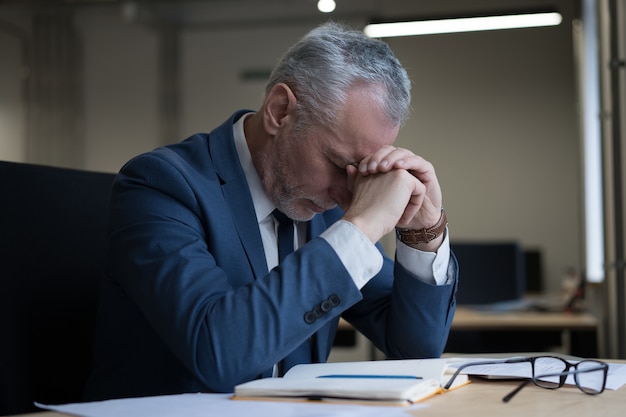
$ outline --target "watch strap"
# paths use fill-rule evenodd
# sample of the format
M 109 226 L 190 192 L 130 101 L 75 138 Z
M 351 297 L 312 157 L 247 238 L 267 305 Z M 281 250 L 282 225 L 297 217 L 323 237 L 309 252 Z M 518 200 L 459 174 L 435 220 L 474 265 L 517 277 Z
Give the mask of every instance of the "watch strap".
M 440 218 L 436 224 L 429 228 L 417 229 L 396 228 L 397 236 L 399 240 L 408 245 L 413 245 L 421 243 L 427 243 L 439 237 L 445 230 L 448 223 L 445 211 L 442 208 Z

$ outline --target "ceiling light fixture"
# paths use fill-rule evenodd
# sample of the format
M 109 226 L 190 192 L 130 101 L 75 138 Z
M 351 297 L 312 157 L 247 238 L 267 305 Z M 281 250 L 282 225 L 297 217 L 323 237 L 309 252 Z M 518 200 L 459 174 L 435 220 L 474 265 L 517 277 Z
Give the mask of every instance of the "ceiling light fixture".
M 334 11 L 336 7 L 336 4 L 334 0 L 319 0 L 317 4 L 318 10 L 321 12 L 325 13 L 329 13 Z
M 560 25 L 562 19 L 561 14 L 556 12 L 548 12 L 546 13 L 537 13 L 510 15 L 490 16 L 417 21 L 369 24 L 364 29 L 365 34 L 372 38 L 411 36 L 450 33 L 496 30 Z

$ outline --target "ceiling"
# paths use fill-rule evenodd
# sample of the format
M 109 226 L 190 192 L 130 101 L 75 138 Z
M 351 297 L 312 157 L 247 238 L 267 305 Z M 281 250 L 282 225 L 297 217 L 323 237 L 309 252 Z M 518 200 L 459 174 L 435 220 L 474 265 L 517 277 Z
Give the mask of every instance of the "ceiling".
M 105 8 L 118 9 L 126 18 L 146 23 L 167 23 L 184 25 L 187 29 L 197 26 L 216 28 L 258 25 L 272 25 L 306 23 L 330 19 L 345 19 L 357 16 L 367 16 L 373 13 L 378 4 L 382 4 L 381 0 L 337 0 L 338 6 L 333 14 L 323 14 L 317 10 L 316 0 L 149 0 L 0 0 L 0 11 L 19 12 L 49 12 L 53 10 L 83 10 L 89 8 Z
M 551 5 L 566 2 L 570 3 L 576 0 L 474 0 L 470 3 L 466 0 L 336 0 L 337 6 L 333 13 L 325 14 L 317 11 L 316 0 L 0 0 L 0 13 L 7 11 L 28 12 L 57 10 L 78 10 L 93 7 L 117 9 L 127 18 L 146 23 L 167 23 L 184 25 L 188 29 L 192 29 L 196 26 L 205 29 L 214 29 L 259 26 L 271 26 L 315 23 L 331 19 L 343 21 L 355 20 L 359 21 L 384 20 L 423 17 L 421 18 L 489 13 L 526 9 L 545 9 L 547 5 Z

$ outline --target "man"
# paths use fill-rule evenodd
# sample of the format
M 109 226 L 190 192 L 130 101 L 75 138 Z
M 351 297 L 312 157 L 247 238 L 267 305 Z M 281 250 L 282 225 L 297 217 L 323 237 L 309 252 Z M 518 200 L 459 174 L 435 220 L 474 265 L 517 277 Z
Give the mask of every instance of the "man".
M 457 266 L 449 247 L 441 191 L 432 165 L 412 152 L 392 145 L 410 109 L 410 85 L 406 73 L 386 44 L 335 24 L 326 24 L 312 31 L 289 50 L 272 73 L 259 111 L 239 111 L 214 131 L 138 156 L 121 169 L 111 194 L 109 282 L 102 295 L 96 338 L 94 372 L 86 390 L 86 400 L 187 392 L 231 392 L 236 384 L 260 377 L 279 376 L 296 363 L 325 361 L 330 351 L 340 315 L 370 339 L 390 358 L 438 357 L 443 351 L 454 312 Z M 298 248 L 279 261 L 279 213 L 273 214 L 276 208 L 297 223 L 288 238 Z M 397 226 L 400 232 L 395 265 L 374 243 Z

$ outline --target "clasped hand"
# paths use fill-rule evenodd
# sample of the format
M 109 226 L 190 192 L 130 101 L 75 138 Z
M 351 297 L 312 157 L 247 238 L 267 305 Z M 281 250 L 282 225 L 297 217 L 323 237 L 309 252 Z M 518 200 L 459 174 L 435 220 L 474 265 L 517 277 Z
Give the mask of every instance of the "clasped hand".
M 350 221 L 368 236 L 372 242 L 376 242 L 395 227 L 418 229 L 431 227 L 437 223 L 441 214 L 442 194 L 433 165 L 421 157 L 406 149 L 384 146 L 376 152 L 360 161 L 357 167 L 351 165 L 346 168 L 348 176 L 348 187 L 352 192 L 352 200 L 343 218 Z

